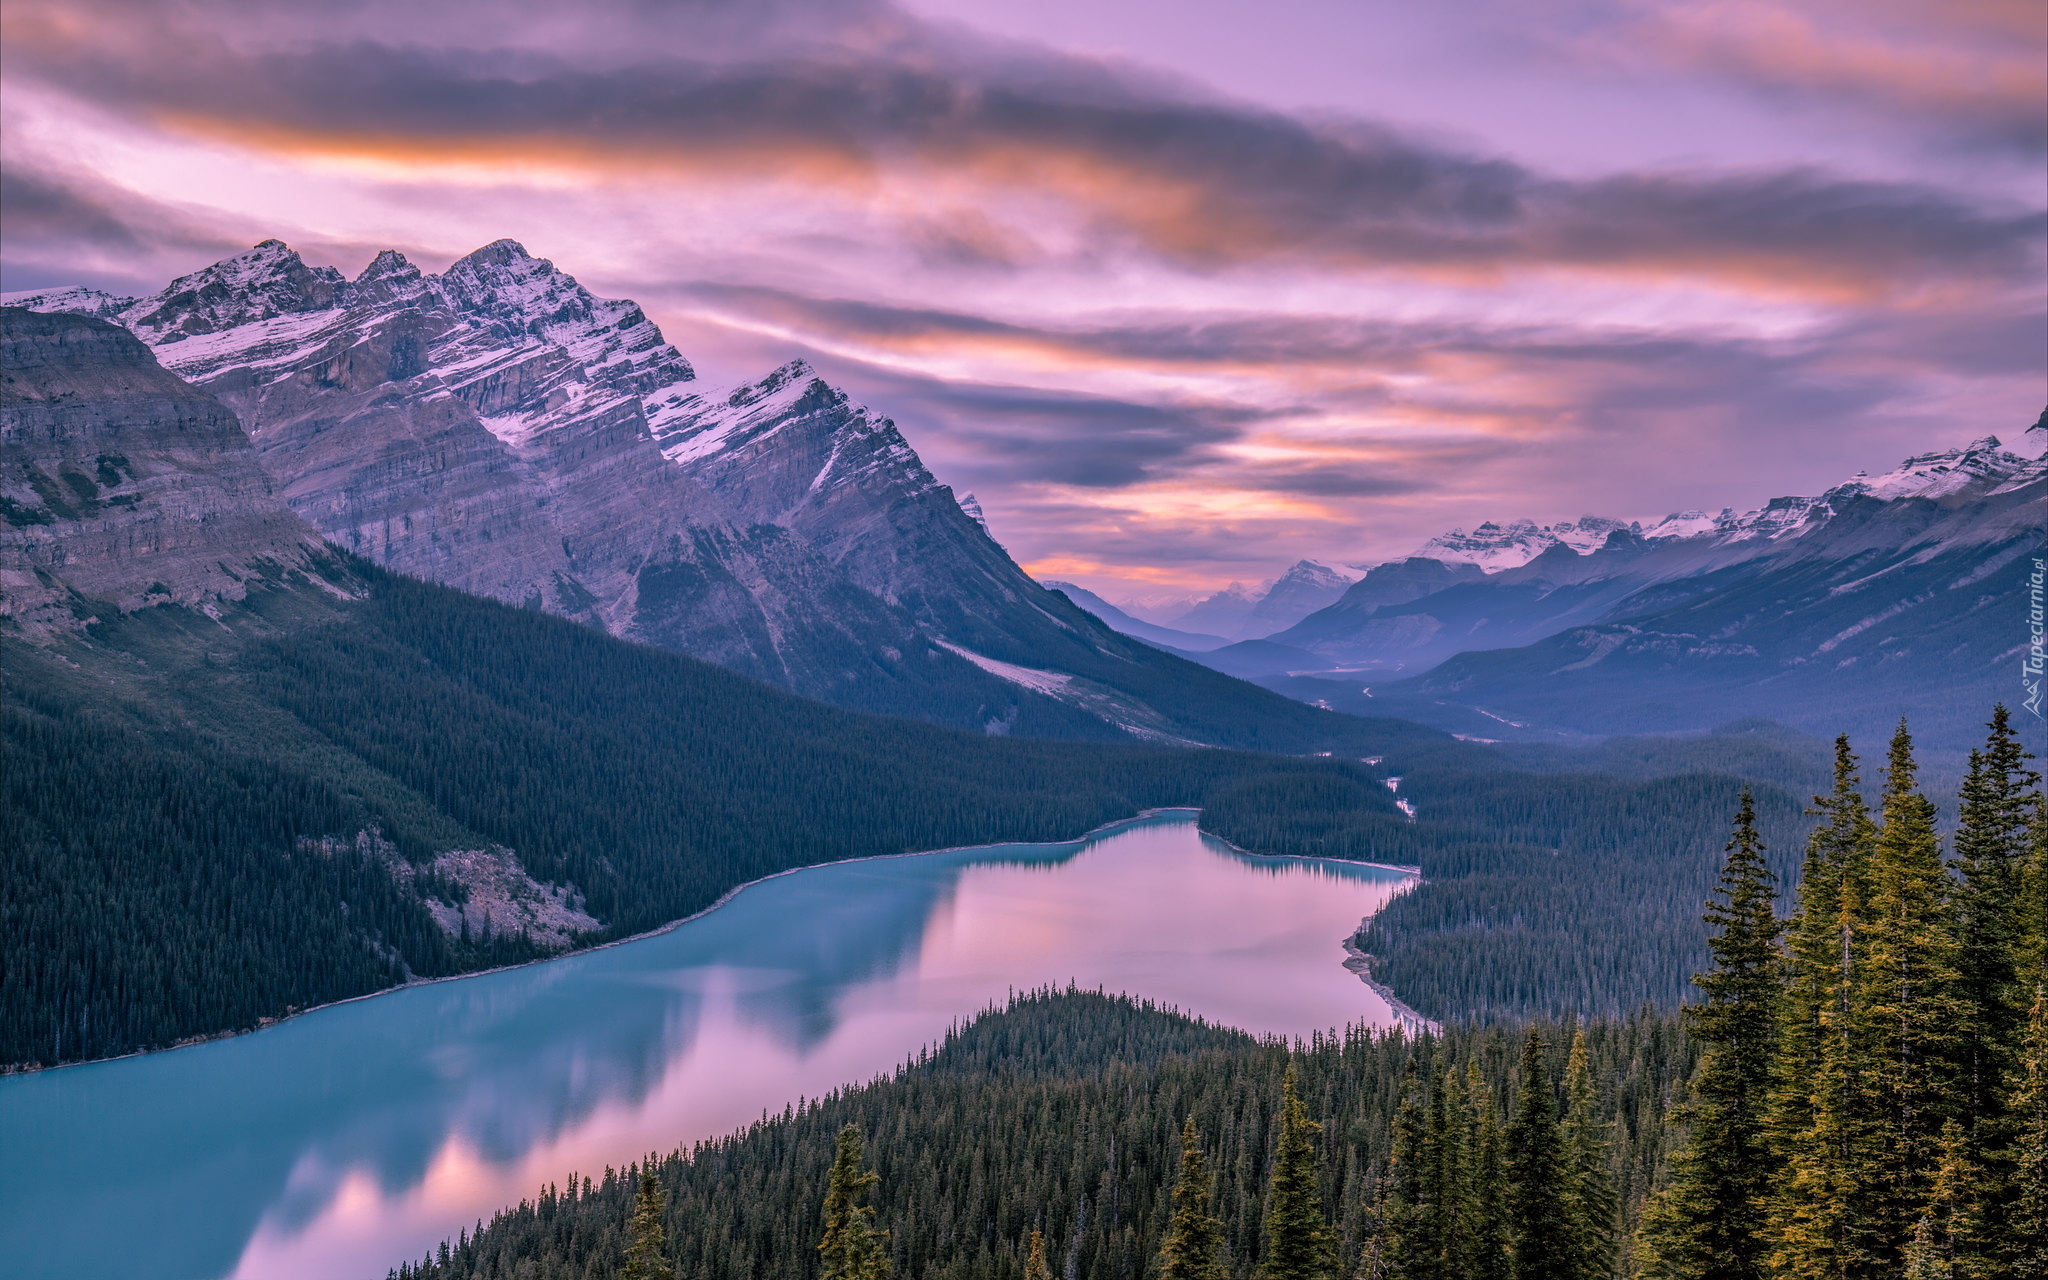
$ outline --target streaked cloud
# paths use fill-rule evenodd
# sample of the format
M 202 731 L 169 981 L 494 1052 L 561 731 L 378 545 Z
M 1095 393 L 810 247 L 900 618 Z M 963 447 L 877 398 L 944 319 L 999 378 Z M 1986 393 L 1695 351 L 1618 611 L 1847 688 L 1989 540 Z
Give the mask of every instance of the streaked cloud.
M 977 494 L 1018 558 L 1087 579 L 1187 582 L 1261 576 L 1304 554 L 1336 562 L 1397 553 L 1451 524 L 1754 501 L 1764 474 L 1810 488 L 1902 453 L 2031 421 L 2042 395 L 2042 202 L 1957 183 L 1913 157 L 1938 135 L 2011 158 L 2036 155 L 2037 88 L 2007 43 L 2034 18 L 1991 0 L 1938 11 L 1910 6 L 1583 3 L 1555 25 L 1475 0 L 1500 30 L 1483 57 L 1565 62 L 1612 77 L 1680 79 L 1700 101 L 1787 101 L 1865 130 L 1851 146 L 1760 163 L 1741 153 L 1568 173 L 1426 125 L 1430 101 L 1417 99 L 1401 124 L 1224 94 L 1183 73 L 1001 37 L 867 0 L 735 4 L 611 0 L 590 6 L 353 3 L 315 9 L 229 0 L 181 5 L 23 0 L 5 10 L 4 264 L 10 288 L 61 280 L 154 282 L 271 233 L 351 270 L 388 242 L 430 265 L 509 234 L 604 292 L 638 297 L 704 367 L 739 378 L 800 352 L 900 422 L 942 477 Z

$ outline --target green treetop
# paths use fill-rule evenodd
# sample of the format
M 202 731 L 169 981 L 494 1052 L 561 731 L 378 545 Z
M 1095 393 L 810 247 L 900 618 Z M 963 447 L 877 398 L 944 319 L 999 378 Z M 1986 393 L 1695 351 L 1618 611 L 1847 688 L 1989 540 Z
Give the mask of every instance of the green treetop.
M 1159 1280 L 1222 1280 L 1226 1273 L 1220 1257 L 1224 1243 L 1224 1225 L 1209 1213 L 1213 1178 L 1192 1115 L 1183 1122 L 1180 1174 L 1173 1190 L 1173 1213 L 1159 1255 Z M 1044 1269 L 1043 1250 L 1038 1231 L 1034 1230 L 1032 1248 L 1040 1272 Z M 1027 1265 L 1027 1280 L 1032 1280 L 1032 1272 Z
M 1321 1126 L 1308 1118 L 1306 1107 L 1298 1095 L 1296 1071 L 1290 1066 L 1283 1081 L 1281 1123 L 1275 1149 L 1266 1215 L 1267 1250 L 1261 1270 L 1264 1280 L 1327 1280 L 1335 1268 L 1335 1246 L 1324 1215 L 1318 1185 L 1318 1153 L 1315 1139 Z
M 620 1273 L 622 1280 L 666 1280 L 674 1274 L 667 1260 L 667 1242 L 664 1220 L 667 1204 L 667 1196 L 651 1167 L 652 1158 L 640 1176 L 634 1210 L 628 1225 L 628 1245 L 624 1266 Z
M 824 1232 L 819 1248 L 823 1260 L 818 1280 L 887 1280 L 891 1263 L 885 1250 L 886 1233 L 874 1229 L 872 1208 L 859 1203 L 880 1180 L 876 1173 L 862 1170 L 862 1144 L 858 1128 L 850 1123 L 838 1133 L 835 1158 L 829 1172 L 824 1204 Z
M 1532 1026 L 1521 1051 L 1517 1105 L 1506 1135 L 1509 1222 L 1512 1239 L 1511 1272 L 1512 1280 L 1556 1280 L 1572 1276 L 1578 1249 L 1560 1192 L 1567 1180 L 1554 1093 L 1545 1063 L 1543 1042 L 1537 1029 Z

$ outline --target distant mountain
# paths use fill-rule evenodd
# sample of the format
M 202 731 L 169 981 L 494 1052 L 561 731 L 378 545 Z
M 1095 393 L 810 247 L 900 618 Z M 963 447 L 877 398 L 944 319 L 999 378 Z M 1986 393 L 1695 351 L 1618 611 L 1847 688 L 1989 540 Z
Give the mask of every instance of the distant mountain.
M 1610 529 L 1597 549 L 1582 554 L 1559 542 L 1519 566 L 1475 577 L 1469 569 L 1412 560 L 1374 570 L 1338 603 L 1272 639 L 1314 652 L 1349 670 L 1385 673 L 1370 685 L 1369 709 L 1466 730 L 1477 713 L 1502 726 L 1600 733 L 1701 729 L 1744 716 L 1765 716 L 1820 733 L 1851 727 L 1872 736 L 1905 714 L 1950 746 L 1980 739 L 1980 722 L 1995 699 L 2019 705 L 2027 558 L 2042 555 L 2048 460 L 2022 458 L 1988 436 L 1962 448 L 1917 455 L 1883 476 L 1859 475 L 1818 495 L 1777 498 L 1755 511 L 1681 512 L 1645 531 Z M 1332 704 L 1365 711 L 1369 702 L 1321 696 Z M 1450 584 L 1418 595 L 1407 592 L 1440 579 Z
M 8 297 L 8 303 L 115 318 L 155 351 L 164 366 L 234 409 L 256 444 L 263 469 L 291 509 L 334 543 L 404 572 L 699 657 L 840 705 L 1004 733 L 1300 748 L 1330 731 L 1318 712 L 1127 638 L 1028 578 L 918 458 L 890 420 L 856 404 L 798 361 L 755 381 L 711 391 L 633 302 L 602 299 L 509 239 L 493 242 L 433 276 L 387 250 L 351 281 L 271 239 L 137 300 L 77 289 Z
M 1581 554 L 1601 546 L 1609 534 L 1621 530 L 1641 532 L 1637 526 L 1609 518 L 1588 515 L 1575 522 L 1563 522 L 1548 527 L 1523 518 L 1504 526 L 1488 521 L 1468 533 L 1458 528 L 1432 539 L 1412 553 L 1412 558 L 1427 558 L 1447 564 L 1469 564 L 1491 573 L 1521 565 L 1561 545 Z
M 1264 638 L 1337 600 L 1353 580 L 1348 575 L 1318 562 L 1302 559 L 1269 585 L 1250 585 L 1234 582 L 1170 620 L 1175 628 L 1237 640 Z
M 1222 637 L 1184 632 L 1146 622 L 1113 605 L 1095 593 L 1071 583 L 1047 580 L 1043 585 L 1066 596 L 1073 602 L 1119 632 L 1155 644 L 1194 654 L 1224 646 L 1228 642 Z

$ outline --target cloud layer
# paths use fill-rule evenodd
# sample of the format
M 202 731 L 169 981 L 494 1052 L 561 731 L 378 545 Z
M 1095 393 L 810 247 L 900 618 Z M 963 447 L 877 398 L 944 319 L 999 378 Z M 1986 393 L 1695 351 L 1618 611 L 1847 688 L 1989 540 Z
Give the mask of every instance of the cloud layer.
M 1451 524 L 1752 501 L 1941 443 L 2025 425 L 2042 400 L 2043 210 L 1998 188 L 1956 182 L 1916 152 L 1938 135 L 2023 168 L 2040 164 L 2040 87 L 2004 42 L 2031 14 L 1993 2 L 1934 10 L 1685 4 L 1592 7 L 1568 40 L 1529 31 L 1530 57 L 1672 80 L 1731 104 L 1759 99 L 1859 136 L 1785 164 L 1741 152 L 1565 174 L 1466 138 L 1221 94 L 1183 73 L 1013 40 L 876 3 L 610 3 L 567 16 L 552 6 L 47 4 L 27 0 L 6 9 L 4 263 L 9 289 L 70 281 L 148 285 L 269 233 L 350 268 L 389 243 L 430 262 L 510 234 L 602 290 L 638 297 L 704 365 L 739 377 L 798 352 L 899 419 L 942 477 L 975 492 L 1020 560 L 1085 581 L 1209 583 L 1270 574 L 1300 555 L 1347 561 L 1397 553 Z

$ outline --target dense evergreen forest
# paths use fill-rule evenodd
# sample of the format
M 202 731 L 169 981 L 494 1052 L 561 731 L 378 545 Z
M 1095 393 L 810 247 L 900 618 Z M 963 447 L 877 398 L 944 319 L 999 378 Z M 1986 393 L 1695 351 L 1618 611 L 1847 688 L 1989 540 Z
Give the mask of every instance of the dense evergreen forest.
M 1865 802 L 1858 761 L 1842 741 L 1785 919 L 1750 795 L 1740 795 L 1707 920 L 1713 957 L 1683 1013 L 1465 1027 L 1413 1038 L 1354 1029 L 1285 1045 L 1100 994 L 1040 992 L 977 1019 L 887 1079 L 794 1106 L 735 1135 L 555 1185 L 393 1274 L 395 1280 L 600 1280 L 678 1275 L 715 1280 L 879 1280 L 883 1277 L 1186 1279 L 1591 1280 L 1601 1277 L 2031 1278 L 2048 1272 L 2048 808 L 2002 710 L 1959 795 L 1959 825 L 1946 860 L 1903 726 L 1891 745 L 1875 807 Z
M 1420 864 L 1430 881 L 1380 916 L 1367 940 L 1379 976 L 1433 1017 L 1605 1011 L 1676 1002 L 1705 945 L 1693 906 L 1713 876 L 1712 814 L 1725 811 L 1742 782 L 1713 768 L 1733 764 L 1755 781 L 1767 833 L 1788 833 L 1797 808 L 1773 778 L 1797 774 L 1798 760 L 1743 733 L 1658 745 L 1659 767 L 1684 772 L 1655 780 L 1572 771 L 1569 758 L 1515 770 L 1492 752 L 1405 722 L 1329 718 L 1342 732 L 1315 757 L 989 737 L 831 709 L 695 661 L 347 561 L 329 576 L 359 584 L 360 600 L 274 583 L 219 619 L 165 607 L 94 626 L 85 643 L 60 653 L 5 641 L 0 749 L 0 1064 L 71 1062 L 228 1030 L 405 981 L 533 958 L 542 951 L 517 932 L 450 937 L 434 926 L 421 895 L 459 902 L 465 890 L 431 874 L 436 852 L 504 844 L 539 882 L 573 886 L 602 927 L 579 942 L 626 936 L 703 908 L 735 884 L 787 867 L 852 856 L 1000 840 L 1064 839 L 1151 806 L 1210 805 L 1205 825 L 1248 849 Z M 376 830 L 407 865 L 400 870 L 346 836 Z M 1384 783 L 1391 776 L 1422 808 L 1411 822 Z
M 1424 887 L 1394 900 L 1372 919 L 1358 943 L 1373 958 L 1372 973 L 1417 1010 L 1437 1020 L 1623 1013 L 1646 1000 L 1673 1007 L 1707 956 L 1698 907 L 1719 863 L 1714 837 L 1746 783 L 1738 777 L 1696 770 L 1642 779 L 1592 772 L 1474 771 L 1461 760 L 1410 751 L 1398 793 L 1415 799 L 1413 819 L 1394 809 L 1379 779 L 1326 769 L 1273 769 L 1221 787 L 1201 815 L 1203 829 L 1256 852 L 1335 857 L 1420 867 Z M 1799 805 L 1783 787 L 1757 783 L 1755 802 L 1780 875 L 1790 875 L 1802 818 Z M 1708 738 L 1676 745 L 1710 759 L 1725 740 Z
M 787 867 L 849 857 L 992 841 L 1065 839 L 1149 807 L 1199 803 L 1215 781 L 1265 767 L 1265 758 L 1239 753 L 988 737 L 837 710 L 686 658 L 621 642 L 589 629 L 366 568 L 367 599 L 308 624 L 304 599 L 278 592 L 254 639 L 237 643 L 210 619 L 159 610 L 127 618 L 100 641 L 166 677 L 107 685 L 108 663 L 74 669 L 21 645 L 7 649 L 0 856 L 0 1062 L 57 1062 L 154 1046 L 425 976 L 532 957 L 537 951 L 521 936 L 450 939 L 373 856 L 301 840 L 377 828 L 401 856 L 424 865 L 437 850 L 508 845 L 538 881 L 574 884 L 604 927 L 583 942 L 629 935 L 704 908 L 732 886 Z M 460 894 L 415 872 L 418 892 Z

